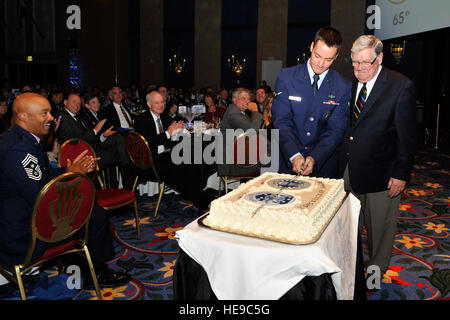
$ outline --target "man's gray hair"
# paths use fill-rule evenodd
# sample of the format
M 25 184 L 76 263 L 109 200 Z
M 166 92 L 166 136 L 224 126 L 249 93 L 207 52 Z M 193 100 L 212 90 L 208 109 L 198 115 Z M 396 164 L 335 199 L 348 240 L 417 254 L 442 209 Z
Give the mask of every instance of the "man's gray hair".
M 111 88 L 108 93 L 108 97 L 111 97 L 112 93 L 113 90 L 115 89 L 119 89 L 120 92 L 122 92 L 122 89 L 120 87 L 116 86 L 115 86 Z
M 363 50 L 368 48 L 373 49 L 375 55 L 377 58 L 381 52 L 382 54 L 383 50 L 383 44 L 380 39 L 379 39 L 372 35 L 362 35 L 355 40 L 351 49 L 351 53 L 357 53 Z
M 153 90 L 147 94 L 146 97 L 146 102 L 149 102 L 150 101 L 152 96 L 156 94 L 155 93 L 161 94 L 158 92 L 160 91 L 154 90 Z
M 232 96 L 233 99 L 237 99 L 238 96 L 243 93 L 249 93 L 249 90 L 245 88 L 240 87 L 242 88 L 238 88 L 233 91 Z

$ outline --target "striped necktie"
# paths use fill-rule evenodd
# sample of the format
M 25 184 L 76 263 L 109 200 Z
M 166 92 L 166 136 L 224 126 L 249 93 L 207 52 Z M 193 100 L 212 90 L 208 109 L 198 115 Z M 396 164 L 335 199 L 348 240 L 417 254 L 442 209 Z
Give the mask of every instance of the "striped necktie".
M 162 124 L 160 118 L 157 118 L 156 123 L 157 121 L 159 132 L 159 134 L 164 133 L 164 128 L 163 130 Z
M 125 119 L 128 124 L 129 128 L 132 128 L 132 122 L 128 116 L 128 115 L 122 105 L 120 105 L 120 108 L 123 115 Z
M 364 83 L 361 89 L 356 102 L 354 112 L 354 119 L 355 121 L 358 120 L 359 116 L 363 110 L 367 97 L 367 91 L 366 84 Z

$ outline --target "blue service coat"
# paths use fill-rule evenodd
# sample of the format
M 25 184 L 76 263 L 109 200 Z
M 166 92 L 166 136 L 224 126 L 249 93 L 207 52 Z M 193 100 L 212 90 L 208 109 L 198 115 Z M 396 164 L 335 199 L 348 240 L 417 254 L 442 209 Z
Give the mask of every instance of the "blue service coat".
M 65 172 L 65 168 L 53 168 L 49 165 L 49 161 L 35 137 L 19 126 L 15 125 L 10 131 L 4 134 L 0 142 L 0 264 L 8 265 L 23 263 L 31 238 L 31 214 L 36 197 L 48 181 Z M 43 247 L 36 250 L 36 255 L 42 254 Z
M 292 67 L 279 70 L 275 91 L 279 95 L 273 100 L 272 113 L 274 127 L 279 130 L 279 137 L 280 157 L 279 172 L 294 174 L 290 158 L 299 152 L 305 157 L 311 156 L 316 160 L 312 176 L 335 178 L 338 176 L 339 147 L 341 143 L 346 126 L 346 122 L 349 112 L 349 103 L 351 96 L 351 82 L 330 68 L 323 81 L 316 96 L 314 95 L 306 63 Z
M 15 125 L 9 132 L 5 133 L 0 141 L 0 264 L 7 267 L 23 263 L 31 241 L 31 215 L 35 200 L 40 191 L 49 181 L 65 172 L 67 168 L 51 168 L 48 158 L 35 138 L 30 133 L 19 126 Z M 114 250 L 110 228 L 105 210 L 95 204 L 90 219 L 88 234 L 89 248 L 94 265 L 111 260 L 114 256 Z M 33 259 L 40 257 L 49 246 L 38 240 L 33 255 Z

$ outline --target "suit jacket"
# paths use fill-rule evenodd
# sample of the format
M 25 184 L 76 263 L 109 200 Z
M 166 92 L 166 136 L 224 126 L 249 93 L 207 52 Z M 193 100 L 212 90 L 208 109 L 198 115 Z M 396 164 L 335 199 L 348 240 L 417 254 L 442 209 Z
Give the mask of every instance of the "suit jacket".
M 261 128 L 263 120 L 263 115 L 258 112 L 250 112 L 250 116 L 241 112 L 235 104 L 231 104 L 227 109 L 220 123 L 220 129 L 223 139 L 223 157 L 223 164 L 218 163 L 217 167 L 219 176 L 239 176 L 249 174 L 259 169 L 256 165 L 249 168 L 245 168 L 229 164 L 226 163 L 227 155 L 231 155 L 233 152 L 234 143 L 226 141 L 232 138 L 228 137 L 226 131 L 228 129 L 242 129 L 244 132 L 250 129 L 253 129 L 257 131 Z
M 103 108 L 99 111 L 98 116 L 99 120 L 107 119 L 103 127 L 105 131 L 106 130 L 112 126 L 114 127 L 114 130 L 121 127 L 119 116 L 112 102 L 111 104 Z M 133 115 L 124 107 L 124 108 L 128 113 L 130 120 L 133 121 Z M 124 105 L 122 102 L 122 106 L 125 106 Z
M 416 109 L 415 105 L 416 97 L 414 83 L 406 77 L 383 66 L 381 71 L 367 100 L 363 110 L 356 122 L 352 123 L 352 116 L 355 106 L 357 83 L 356 78 L 353 84 L 353 89 L 351 107 L 340 155 L 340 172 L 343 173 L 347 164 L 349 169 L 349 178 L 352 189 L 358 194 L 386 191 L 390 177 L 405 181 L 409 179 L 414 159 L 414 155 L 416 131 Z
M 338 175 L 338 162 L 339 154 L 338 149 L 341 143 L 345 128 L 348 114 L 348 107 L 351 94 L 351 83 L 330 68 L 323 81 L 316 96 L 314 96 L 306 63 L 301 65 L 279 70 L 276 86 L 276 92 L 280 94 L 274 99 L 272 109 L 272 118 L 275 129 L 279 129 L 280 163 L 279 172 L 294 174 L 290 158 L 299 152 L 305 157 L 310 156 L 315 160 L 313 175 L 333 178 Z
M 66 141 L 73 138 L 77 138 L 82 139 L 87 142 L 95 149 L 98 144 L 100 143 L 99 136 L 94 133 L 93 129 L 90 129 L 88 125 L 84 123 L 78 122 L 71 116 L 67 110 L 63 110 L 61 114 L 61 122 L 57 132 L 57 136 L 58 140 L 61 145 Z
M 32 210 L 36 197 L 41 190 L 50 180 L 65 172 L 64 168 L 52 168 L 47 157 L 43 151 L 42 147 L 30 133 L 19 126 L 14 125 L 11 130 L 4 134 L 0 142 L 0 188 L 0 264 L 9 266 L 16 264 L 23 263 L 31 238 L 31 231 L 30 227 Z M 40 256 L 43 252 L 44 247 L 38 246 L 34 256 Z
M 118 134 L 109 137 L 103 142 L 100 141 L 101 132 L 95 134 L 94 130 L 89 128 L 88 124 L 85 123 L 80 116 L 78 122 L 69 114 L 67 110 L 64 110 L 61 115 L 62 116 L 60 125 L 57 132 L 57 137 L 60 144 L 62 144 L 69 139 L 76 138 L 82 139 L 92 146 L 97 156 L 101 158 L 98 162 L 102 165 L 123 165 L 129 163 L 129 158 L 126 149 L 124 137 Z M 106 126 L 104 125 L 102 129 Z
M 242 129 L 245 131 L 249 129 L 257 129 L 261 128 L 263 117 L 259 112 L 251 112 L 249 116 L 241 112 L 236 105 L 232 104 L 227 108 L 225 113 L 222 118 L 221 122 L 220 127 L 223 132 L 227 129 Z
M 142 135 L 147 141 L 150 147 L 153 157 L 156 158 L 158 157 L 157 150 L 159 145 L 163 145 L 168 148 L 170 148 L 173 146 L 173 142 L 167 138 L 165 132 L 158 134 L 155 123 L 151 114 L 151 112 L 148 108 L 147 110 L 136 118 L 135 125 L 135 131 Z M 163 113 L 160 117 L 162 125 L 165 131 L 169 127 L 172 122 L 169 116 Z
M 100 119 L 98 113 L 96 118 L 89 109 L 83 107 L 79 113 L 79 115 L 83 120 L 86 125 L 91 129 L 94 129 L 95 127 L 98 123 Z M 108 128 L 104 128 L 107 127 L 104 125 L 101 130 L 102 132 L 106 130 Z

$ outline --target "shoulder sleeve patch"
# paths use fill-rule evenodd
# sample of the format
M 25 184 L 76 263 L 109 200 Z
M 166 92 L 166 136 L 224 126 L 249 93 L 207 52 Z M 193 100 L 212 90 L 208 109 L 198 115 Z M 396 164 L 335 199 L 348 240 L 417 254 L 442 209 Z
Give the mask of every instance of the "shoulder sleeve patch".
M 28 153 L 22 162 L 22 165 L 26 173 L 29 178 L 36 181 L 40 181 L 42 177 L 42 172 L 38 162 L 37 158 L 29 154 Z

